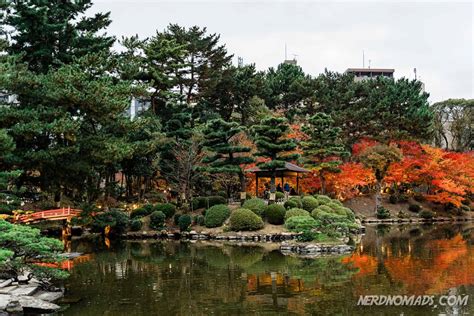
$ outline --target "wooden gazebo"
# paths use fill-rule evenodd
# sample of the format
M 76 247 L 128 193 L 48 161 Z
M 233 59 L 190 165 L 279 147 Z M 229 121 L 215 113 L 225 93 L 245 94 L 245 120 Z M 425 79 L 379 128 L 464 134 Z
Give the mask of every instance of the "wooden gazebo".
M 306 173 L 310 171 L 294 164 L 286 162 L 284 168 L 277 168 L 275 171 L 275 179 L 281 179 L 282 186 L 284 182 L 284 178 L 296 178 L 296 191 L 299 195 L 299 185 L 300 173 Z M 271 170 L 266 169 L 262 169 L 258 167 L 256 167 L 246 170 L 246 172 L 254 173 L 256 182 L 256 196 L 258 196 L 258 188 L 259 178 L 271 178 L 271 174 L 272 174 Z

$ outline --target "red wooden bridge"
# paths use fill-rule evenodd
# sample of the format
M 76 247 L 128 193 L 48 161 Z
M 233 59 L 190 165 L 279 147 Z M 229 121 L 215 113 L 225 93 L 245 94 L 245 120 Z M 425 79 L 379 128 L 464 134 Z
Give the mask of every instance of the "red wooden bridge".
M 28 223 L 42 221 L 70 220 L 73 217 L 79 216 L 82 210 L 77 209 L 73 209 L 69 207 L 65 208 L 50 210 L 48 210 L 37 212 L 30 214 L 21 215 L 15 218 L 15 222 L 22 223 Z

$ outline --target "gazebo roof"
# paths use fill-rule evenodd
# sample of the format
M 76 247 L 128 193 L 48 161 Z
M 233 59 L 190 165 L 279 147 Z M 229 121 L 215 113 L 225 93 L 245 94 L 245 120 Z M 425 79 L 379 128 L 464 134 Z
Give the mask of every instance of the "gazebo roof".
M 276 171 L 289 171 L 299 173 L 303 173 L 310 172 L 310 171 L 306 169 L 296 165 L 289 162 L 285 162 L 285 167 L 283 168 L 277 168 Z M 262 169 L 258 167 L 252 167 L 254 168 L 247 169 L 246 172 L 256 173 L 261 172 L 267 172 L 270 170 L 266 169 Z

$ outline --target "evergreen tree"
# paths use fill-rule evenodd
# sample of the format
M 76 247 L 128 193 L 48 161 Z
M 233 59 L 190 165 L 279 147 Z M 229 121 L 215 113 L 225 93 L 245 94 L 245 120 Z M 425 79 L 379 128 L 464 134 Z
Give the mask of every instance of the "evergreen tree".
M 299 155 L 291 152 L 297 146 L 294 140 L 284 137 L 289 129 L 287 118 L 270 116 L 263 119 L 261 123 L 252 127 L 254 138 L 258 151 L 254 156 L 270 159 L 267 161 L 256 164 L 262 169 L 265 169 L 271 171 L 271 192 L 274 193 L 276 189 L 275 185 L 276 169 L 285 167 L 285 162 L 292 160 L 297 159 Z
M 236 135 L 243 132 L 243 127 L 235 122 L 226 122 L 221 119 L 216 119 L 208 122 L 203 131 L 205 141 L 204 142 L 204 146 L 211 153 L 202 160 L 208 165 L 201 170 L 213 173 L 219 173 L 234 174 L 238 175 L 240 181 L 242 193 L 246 192 L 246 181 L 243 168 L 240 165 L 251 163 L 255 160 L 246 154 L 250 152 L 252 148 L 242 146 L 234 141 Z
M 52 67 L 56 68 L 63 64 L 71 63 L 73 59 L 87 54 L 108 51 L 116 39 L 105 35 L 98 34 L 112 22 L 109 18 L 110 13 L 98 13 L 91 17 L 86 16 L 85 12 L 93 5 L 91 0 L 74 1 L 70 0 L 56 0 L 52 1 L 36 0 L 26 0 L 24 1 L 9 1 L 0 7 L 0 23 L 13 29 L 10 42 L 7 51 L 12 55 L 22 54 L 22 60 L 28 64 L 28 69 L 34 72 L 45 73 Z
M 340 141 L 339 134 L 340 136 L 341 129 L 337 127 L 334 127 L 334 121 L 329 115 L 322 113 L 318 113 L 309 118 L 308 125 L 303 126 L 302 131 L 309 136 L 309 140 L 302 142 L 301 146 L 303 150 L 303 154 L 304 162 L 309 166 L 313 168 L 317 171 L 321 184 L 322 193 L 325 194 L 326 190 L 326 174 L 338 172 L 341 170 L 337 167 L 342 163 L 341 158 L 349 155 Z

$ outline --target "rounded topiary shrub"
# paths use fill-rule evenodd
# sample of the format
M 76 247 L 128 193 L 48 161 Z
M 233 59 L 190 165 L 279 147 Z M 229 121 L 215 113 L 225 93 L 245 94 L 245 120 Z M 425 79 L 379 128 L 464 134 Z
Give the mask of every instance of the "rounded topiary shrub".
M 242 208 L 251 210 L 253 212 L 259 216 L 262 217 L 264 214 L 265 208 L 266 206 L 265 201 L 259 198 L 253 198 L 244 202 L 244 203 L 242 206 Z
M 231 230 L 236 231 L 252 231 L 257 230 L 263 228 L 264 224 L 262 219 L 252 211 L 248 209 L 243 208 L 233 211 L 230 217 L 230 226 Z
M 315 195 L 315 198 L 318 200 L 319 204 L 327 204 L 333 201 L 329 196 L 323 195 Z
M 225 197 L 219 196 L 209 196 L 208 199 L 209 207 L 211 207 L 215 205 L 226 204 L 227 204 L 227 199 Z
M 416 204 L 410 204 L 408 208 L 409 210 L 409 211 L 417 213 L 421 211 L 422 207 L 420 205 Z
M 290 200 L 287 201 L 291 201 L 296 203 L 296 207 L 298 208 L 302 208 L 302 201 L 301 197 L 297 196 L 294 196 L 288 199 Z
M 276 200 L 283 200 L 285 198 L 285 194 L 282 192 L 277 191 L 276 193 L 275 191 L 276 196 L 275 194 Z
M 295 216 L 310 216 L 310 213 L 307 211 L 300 208 L 293 208 L 289 210 L 285 213 L 285 221 L 289 219 L 288 218 Z
M 306 196 L 302 198 L 302 208 L 307 211 L 310 212 L 314 209 L 319 206 L 318 200 L 315 198 L 311 196 Z
M 138 208 L 132 211 L 130 215 L 130 217 L 131 219 L 136 218 L 138 218 L 150 215 L 153 211 L 153 209 L 151 208 L 145 207 L 141 207 L 143 208 Z
M 390 211 L 382 206 L 377 209 L 376 216 L 379 219 L 387 219 L 391 217 L 391 215 Z
M 289 218 L 288 219 L 285 223 L 286 228 L 293 231 L 300 232 L 310 230 L 318 227 L 320 223 L 310 216 L 293 216 Z
M 268 223 L 276 225 L 281 225 L 285 222 L 284 221 L 286 210 L 283 205 L 276 204 L 272 204 L 265 207 L 265 216 L 268 222 Z
M 139 219 L 133 219 L 130 223 L 130 230 L 133 231 L 140 231 L 143 225 L 141 220 Z
M 191 224 L 192 224 L 192 220 L 190 215 L 186 214 L 184 214 L 180 216 L 178 221 L 178 225 L 180 229 L 180 231 L 187 231 Z
M 311 212 L 311 216 L 314 218 L 317 218 L 319 214 L 323 212 L 324 213 L 330 213 L 334 211 L 328 206 L 326 205 L 320 205 Z
M 162 211 L 154 211 L 150 216 L 150 227 L 154 229 L 160 229 L 164 227 L 166 216 Z
M 227 205 L 219 204 L 221 205 L 216 205 L 208 209 L 204 218 L 204 225 L 209 228 L 217 227 L 222 226 L 222 225 L 229 216 L 230 215 L 230 211 Z
M 204 197 L 197 197 L 192 199 L 192 206 L 193 210 L 199 209 L 202 208 L 207 208 L 208 206 L 208 198 Z
M 179 219 L 179 217 L 182 215 L 180 214 L 175 214 L 173 218 L 173 221 L 174 225 L 178 225 Z
M 154 210 L 157 211 L 161 211 L 164 215 L 165 213 L 166 218 L 170 218 L 175 214 L 176 210 L 176 206 L 170 203 L 162 203 L 164 204 L 159 204 L 155 205 Z
M 284 203 L 284 207 L 287 209 L 298 208 L 298 203 L 296 201 L 292 200 L 288 200 Z
M 205 221 L 205 217 L 202 215 L 196 215 L 194 218 L 193 222 L 197 225 L 202 226 L 204 225 Z
M 429 210 L 424 210 L 419 213 L 419 216 L 424 219 L 431 219 L 435 217 L 435 213 Z

